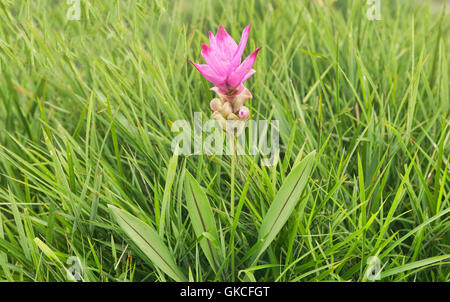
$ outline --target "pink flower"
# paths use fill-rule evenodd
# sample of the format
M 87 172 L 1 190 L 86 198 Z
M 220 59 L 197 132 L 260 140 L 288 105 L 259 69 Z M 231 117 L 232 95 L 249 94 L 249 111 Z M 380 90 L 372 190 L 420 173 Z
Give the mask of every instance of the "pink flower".
M 258 48 L 241 63 L 241 58 L 248 39 L 251 23 L 243 31 L 240 43 L 238 46 L 231 36 L 230 36 L 220 24 L 216 36 L 209 32 L 210 45 L 202 44 L 202 49 L 201 53 L 207 64 L 197 64 L 189 60 L 206 79 L 217 86 L 221 94 L 231 96 L 237 95 L 242 92 L 244 88 L 243 83 L 255 73 L 253 66 L 257 55 L 261 47 Z

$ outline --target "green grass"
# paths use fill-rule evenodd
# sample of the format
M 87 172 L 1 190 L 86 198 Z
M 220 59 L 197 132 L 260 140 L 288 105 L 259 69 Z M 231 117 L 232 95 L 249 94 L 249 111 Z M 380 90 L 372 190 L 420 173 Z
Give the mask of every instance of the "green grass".
M 65 1 L 4 1 L 0 2 L 0 281 L 66 281 L 71 257 L 78 257 L 83 264 L 82 277 L 84 281 L 250 281 L 364 281 L 369 256 L 378 256 L 382 265 L 381 281 L 450 281 L 450 236 L 449 177 L 450 144 L 449 99 L 450 18 L 425 1 L 382 1 L 382 21 L 368 21 L 366 1 L 339 1 L 321 6 L 315 1 L 288 0 L 256 1 L 160 1 L 82 1 L 81 21 L 67 21 Z M 169 129 L 174 120 L 185 119 L 192 123 L 194 111 L 202 112 L 204 121 L 210 117 L 211 86 L 186 60 L 200 61 L 200 42 L 207 42 L 207 33 L 222 24 L 236 40 L 250 21 L 253 25 L 245 55 L 259 46 L 263 46 L 255 65 L 256 73 L 246 84 L 254 96 L 249 104 L 253 119 L 276 119 L 280 121 L 281 151 L 277 167 L 261 167 L 259 156 L 238 156 L 233 175 L 231 156 L 173 156 L 170 144 L 175 134 Z M 301 180 L 294 199 L 285 198 L 295 179 Z M 298 173 L 312 167 L 310 177 L 299 178 Z M 284 202 L 290 210 L 275 218 L 274 211 L 283 211 Z M 202 227 L 196 215 L 202 215 L 207 220 Z M 198 212 L 187 205 L 198 204 Z

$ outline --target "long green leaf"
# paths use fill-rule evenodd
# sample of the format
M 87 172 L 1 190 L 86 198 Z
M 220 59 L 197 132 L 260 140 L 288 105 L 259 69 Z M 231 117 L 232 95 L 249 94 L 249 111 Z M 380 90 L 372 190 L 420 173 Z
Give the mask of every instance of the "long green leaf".
M 144 222 L 130 214 L 118 208 L 108 204 L 108 206 L 114 218 L 122 229 L 152 262 L 155 265 L 177 282 L 186 281 L 186 278 L 178 267 L 172 255 L 155 230 Z
M 304 189 L 308 181 L 315 159 L 315 151 L 308 155 L 300 162 L 296 165 L 286 178 L 274 199 L 262 222 L 258 235 L 258 244 L 260 244 L 259 248 L 255 250 L 255 257 L 253 258 L 252 265 L 253 266 L 260 256 L 267 248 L 274 239 L 288 219 L 297 204 Z
M 448 259 L 450 259 L 450 255 L 448 253 L 447 255 L 443 255 L 429 258 L 413 262 L 403 265 L 392 268 L 381 273 L 381 277 L 382 279 L 390 276 L 402 273 L 406 271 L 415 269 L 420 268 L 425 266 L 429 266 L 437 264 Z M 447 263 L 441 263 L 444 265 L 448 265 L 448 261 Z
M 214 271 L 218 268 L 219 261 L 222 257 L 220 252 L 218 235 L 212 210 L 207 197 L 202 188 L 190 173 L 186 169 L 185 192 L 188 212 L 195 232 L 197 237 L 200 241 L 200 245 Z

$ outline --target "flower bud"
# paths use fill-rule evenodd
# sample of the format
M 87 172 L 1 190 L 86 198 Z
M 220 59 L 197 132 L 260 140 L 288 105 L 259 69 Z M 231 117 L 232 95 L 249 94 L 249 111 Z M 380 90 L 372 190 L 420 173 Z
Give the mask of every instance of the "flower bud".
M 231 113 L 225 118 L 228 120 L 239 120 L 239 117 L 233 113 Z
M 248 119 L 250 113 L 248 108 L 244 106 L 243 105 L 240 109 L 238 114 L 239 118 L 239 119 L 244 121 Z
M 230 103 L 228 102 L 224 102 L 222 107 L 220 111 L 221 115 L 226 118 L 226 117 L 232 113 L 232 107 Z
M 212 99 L 214 100 L 211 100 L 210 104 L 210 108 L 214 111 L 220 111 L 222 108 L 223 103 L 222 102 L 220 99 L 216 98 Z
M 212 116 L 211 117 L 216 120 L 217 120 L 222 129 L 225 129 L 226 125 L 226 121 L 225 119 L 220 112 L 216 111 L 212 114 Z
M 252 98 L 252 94 L 250 92 L 247 88 L 244 88 L 244 89 L 240 94 L 235 97 L 233 104 L 233 110 L 234 112 L 238 112 L 248 99 Z

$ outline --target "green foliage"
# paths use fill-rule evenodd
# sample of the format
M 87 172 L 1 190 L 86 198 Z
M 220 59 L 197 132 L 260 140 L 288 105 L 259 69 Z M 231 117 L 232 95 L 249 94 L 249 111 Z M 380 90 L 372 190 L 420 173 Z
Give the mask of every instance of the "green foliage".
M 199 241 L 202 249 L 213 269 L 216 271 L 223 259 L 220 253 L 219 246 L 219 239 L 214 217 L 211 207 L 206 195 L 201 187 L 189 172 L 186 172 L 185 188 L 186 200 L 186 206 L 191 220 L 192 226 Z
M 367 1 L 252 0 L 248 1 L 175 0 L 171 1 L 81 1 L 81 20 L 66 20 L 66 1 L 0 1 L 0 281 L 67 281 L 73 257 L 80 259 L 83 281 L 149 281 L 178 280 L 209 281 L 366 281 L 367 261 L 372 255 L 380 258 L 382 281 L 450 281 L 449 163 L 450 159 L 449 44 L 450 19 L 435 2 L 400 0 L 382 2 L 381 22 L 366 19 Z M 205 121 L 210 115 L 211 86 L 186 59 L 202 63 L 200 42 L 208 42 L 208 30 L 215 32 L 220 23 L 238 41 L 243 28 L 251 21 L 252 29 L 244 57 L 258 46 L 263 46 L 255 64 L 256 73 L 246 84 L 254 97 L 248 103 L 252 120 L 279 120 L 281 158 L 273 168 L 261 165 L 261 156 L 239 155 L 233 163 L 231 156 L 173 156 L 171 123 L 182 118 L 192 125 L 194 112 L 201 112 Z M 294 189 L 296 198 L 285 197 Z
M 263 220 L 258 233 L 258 243 L 260 242 L 261 246 L 255 254 L 255 260 L 252 262 L 255 263 L 257 258 L 261 255 L 275 238 L 286 222 L 291 215 L 296 206 L 299 201 L 303 191 L 308 182 L 315 158 L 315 151 L 307 156 L 299 163 L 295 166 L 283 182 L 283 183 L 271 204 Z
M 140 220 L 126 212 L 113 206 L 109 206 L 110 211 L 121 228 L 150 260 L 159 268 L 176 281 L 187 281 L 180 270 L 176 265 L 176 263 L 167 247 L 164 244 L 156 231 Z

